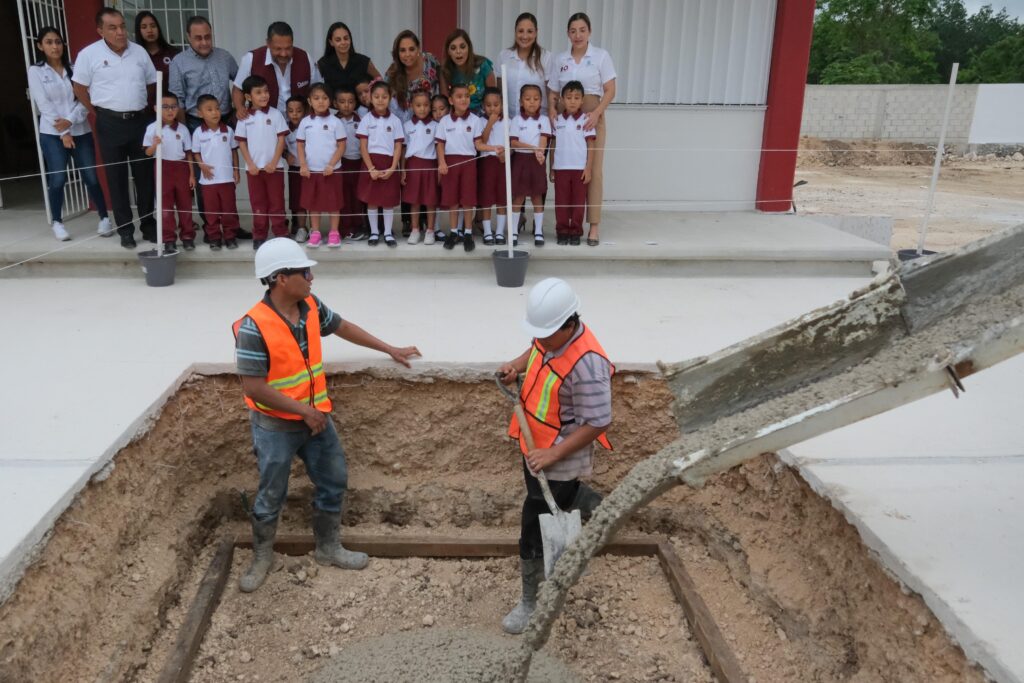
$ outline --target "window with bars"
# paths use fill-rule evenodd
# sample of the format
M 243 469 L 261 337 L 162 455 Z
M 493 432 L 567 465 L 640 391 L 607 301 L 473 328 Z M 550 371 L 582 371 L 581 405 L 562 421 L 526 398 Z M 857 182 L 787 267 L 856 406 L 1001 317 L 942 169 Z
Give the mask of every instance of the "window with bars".
M 180 48 L 187 45 L 185 26 L 189 18 L 196 15 L 210 17 L 210 0 L 150 0 L 143 2 L 135 2 L 131 0 L 123 0 L 118 3 L 118 7 L 125 16 L 126 24 L 129 28 L 134 26 L 135 17 L 140 11 L 147 10 L 153 13 L 157 18 L 163 30 L 165 39 L 172 45 Z

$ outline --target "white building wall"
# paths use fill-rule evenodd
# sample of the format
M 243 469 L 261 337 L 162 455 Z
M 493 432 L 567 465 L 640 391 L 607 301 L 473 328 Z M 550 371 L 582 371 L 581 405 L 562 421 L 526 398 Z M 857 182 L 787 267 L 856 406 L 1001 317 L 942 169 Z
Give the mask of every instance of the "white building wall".
M 1024 88 L 1024 84 L 993 84 L 978 86 L 974 115 L 970 129 L 969 142 L 973 144 L 1001 143 L 1006 144 L 1024 143 Z

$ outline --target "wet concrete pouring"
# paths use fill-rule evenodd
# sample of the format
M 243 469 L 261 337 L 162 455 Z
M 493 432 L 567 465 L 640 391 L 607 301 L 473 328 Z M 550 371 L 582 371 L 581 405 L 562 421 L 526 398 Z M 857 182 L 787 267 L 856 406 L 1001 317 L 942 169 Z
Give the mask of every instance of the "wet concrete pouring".
M 198 376 L 169 401 L 149 432 L 119 453 L 109 477 L 91 484 L 65 513 L 12 597 L 0 607 L 0 680 L 157 680 L 217 543 L 226 534 L 247 534 L 245 503 L 255 488 L 256 470 L 237 378 Z M 674 489 L 632 515 L 622 532 L 668 536 L 750 680 L 983 681 L 983 674 L 968 662 L 918 596 L 904 592 L 871 557 L 853 528 L 794 472 L 768 454 L 713 478 L 702 490 Z M 348 680 L 375 652 L 428 651 L 445 642 L 458 649 L 513 652 L 520 640 L 500 634 L 500 618 L 517 598 L 518 574 L 514 558 L 477 560 L 375 559 L 363 573 L 317 567 L 309 557 L 282 557 L 265 587 L 253 595 L 240 595 L 235 584 L 249 553 L 239 549 L 220 605 L 196 660 L 191 681 Z M 331 377 L 336 423 L 349 457 L 350 485 L 344 522 L 348 531 L 386 535 L 516 535 L 522 486 L 516 449 L 503 437 L 507 407 L 486 376 L 412 381 L 365 372 Z M 541 659 L 534 658 L 534 675 L 593 680 L 711 680 L 711 673 L 655 558 L 604 557 L 593 561 L 590 574 L 572 589 Z M 622 373 L 615 383 L 615 453 L 598 455 L 593 485 L 607 493 L 632 467 L 678 437 L 667 386 L 654 375 Z M 308 534 L 310 485 L 297 464 L 280 534 Z M 420 681 L 440 671 L 424 660 Z M 474 406 L 452 422 L 453 405 Z

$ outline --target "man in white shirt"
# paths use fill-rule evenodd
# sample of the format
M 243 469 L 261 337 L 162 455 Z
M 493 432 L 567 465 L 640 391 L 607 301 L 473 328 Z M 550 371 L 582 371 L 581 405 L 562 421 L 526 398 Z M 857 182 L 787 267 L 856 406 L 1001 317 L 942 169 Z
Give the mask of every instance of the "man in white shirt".
M 154 173 L 153 160 L 145 155 L 142 141 L 147 126 L 154 118 L 154 112 L 146 110 L 148 98 L 155 97 L 156 70 L 146 50 L 137 44 L 129 42 L 123 15 L 116 9 L 105 7 L 96 15 L 97 31 L 101 38 L 79 52 L 72 79 L 74 91 L 79 101 L 96 115 L 96 132 L 112 201 L 114 218 L 123 247 L 132 249 L 136 246 L 128 183 L 130 165 L 136 186 L 136 198 L 141 232 L 145 239 L 156 242 L 156 220 L 154 214 Z
M 286 116 L 288 98 L 293 95 L 307 97 L 310 84 L 322 81 L 315 60 L 305 51 L 293 46 L 293 32 L 289 24 L 278 20 L 268 27 L 266 45 L 245 54 L 242 58 L 232 88 L 232 96 L 238 120 L 244 120 L 249 114 L 241 84 L 251 75 L 259 75 L 268 82 L 271 96 L 271 104 Z

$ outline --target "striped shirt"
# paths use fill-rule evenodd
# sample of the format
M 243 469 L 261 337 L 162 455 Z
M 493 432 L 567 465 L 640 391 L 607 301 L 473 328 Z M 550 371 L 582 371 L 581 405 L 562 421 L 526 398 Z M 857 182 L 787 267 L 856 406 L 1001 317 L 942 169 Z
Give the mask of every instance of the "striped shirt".
M 563 425 L 555 443 L 560 442 L 584 425 L 600 428 L 610 426 L 612 419 L 611 388 L 611 365 L 607 360 L 595 353 L 588 353 L 581 358 L 559 388 L 560 420 Z M 591 443 L 551 465 L 544 471 L 548 478 L 554 481 L 566 481 L 592 475 L 592 462 L 593 444 Z M 546 362 L 562 354 L 570 344 L 582 335 L 584 328 L 581 323 L 569 343 L 552 353 L 546 353 L 543 359 Z
M 266 378 L 269 373 L 269 357 L 266 344 L 258 327 L 251 317 L 246 315 L 239 326 L 235 351 L 237 371 L 239 375 Z M 287 420 L 270 416 L 254 411 L 250 411 L 251 418 L 256 425 L 272 431 L 299 431 L 305 428 L 303 421 Z M 314 295 L 320 322 L 320 336 L 324 337 L 334 334 L 342 323 L 342 318 L 325 305 L 319 298 Z M 304 301 L 299 301 L 298 305 L 299 311 L 299 323 L 294 325 L 282 315 L 281 317 L 291 330 L 294 337 L 304 355 L 309 352 L 305 321 L 310 306 Z M 262 301 L 276 311 L 268 290 Z

